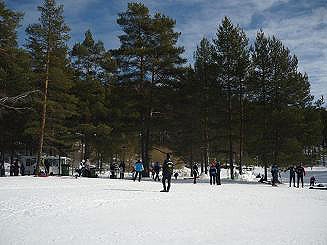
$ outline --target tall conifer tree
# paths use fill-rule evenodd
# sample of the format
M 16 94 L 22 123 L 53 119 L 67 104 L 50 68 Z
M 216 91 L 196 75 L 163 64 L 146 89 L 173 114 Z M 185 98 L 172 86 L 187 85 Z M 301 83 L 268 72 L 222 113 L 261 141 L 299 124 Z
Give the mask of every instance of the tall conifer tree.
M 37 85 L 43 92 L 39 138 L 38 163 L 37 171 L 44 149 L 45 144 L 49 153 L 60 153 L 70 147 L 67 136 L 71 133 L 68 127 L 68 119 L 74 114 L 76 98 L 71 95 L 70 91 L 72 87 L 72 75 L 70 65 L 68 58 L 68 51 L 67 42 L 70 38 L 69 33 L 69 27 L 65 24 L 63 14 L 63 5 L 57 6 L 55 0 L 44 0 L 41 6 L 37 7 L 41 15 L 38 23 L 30 25 L 26 30 L 27 36 L 27 42 L 26 46 L 32 55 L 33 61 L 33 68 L 35 75 L 35 81 Z
M 146 171 L 148 172 L 150 159 L 149 150 L 151 147 L 151 132 L 153 111 L 159 110 L 162 105 L 156 106 L 163 96 L 167 99 L 171 94 L 176 83 L 176 78 L 180 70 L 179 66 L 186 61 L 179 56 L 183 53 L 184 49 L 176 46 L 178 38 L 180 34 L 174 31 L 175 21 L 159 13 L 151 16 L 147 7 L 142 4 L 136 3 L 130 3 L 126 12 L 120 13 L 117 22 L 122 28 L 124 34 L 119 36 L 121 44 L 120 48 L 114 52 L 119 64 L 120 70 L 120 78 L 121 82 L 136 92 L 135 99 L 135 109 L 139 115 L 137 123 L 141 139 L 141 155 L 144 162 Z M 167 114 L 167 111 L 162 112 Z
M 235 139 L 235 120 L 233 117 L 235 110 L 233 107 L 233 101 L 239 99 L 242 104 L 244 94 L 243 90 L 249 64 L 248 51 L 248 40 L 243 30 L 238 27 L 239 26 L 234 27 L 229 18 L 225 17 L 218 29 L 216 39 L 214 39 L 215 55 L 216 62 L 218 65 L 219 73 L 217 77 L 217 80 L 221 85 L 227 96 L 227 122 L 228 142 L 229 162 L 231 173 L 231 178 L 234 179 L 234 169 L 233 162 L 235 147 L 234 149 Z M 243 115 L 240 116 L 240 117 L 241 124 Z M 242 112 L 242 105 L 241 110 Z

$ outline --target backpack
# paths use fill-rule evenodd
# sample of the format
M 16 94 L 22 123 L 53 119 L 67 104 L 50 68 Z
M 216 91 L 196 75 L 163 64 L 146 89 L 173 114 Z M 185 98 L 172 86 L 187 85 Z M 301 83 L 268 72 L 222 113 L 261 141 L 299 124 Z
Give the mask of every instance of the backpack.
M 170 160 L 168 163 L 167 161 L 167 172 L 171 174 L 173 174 L 173 164 Z

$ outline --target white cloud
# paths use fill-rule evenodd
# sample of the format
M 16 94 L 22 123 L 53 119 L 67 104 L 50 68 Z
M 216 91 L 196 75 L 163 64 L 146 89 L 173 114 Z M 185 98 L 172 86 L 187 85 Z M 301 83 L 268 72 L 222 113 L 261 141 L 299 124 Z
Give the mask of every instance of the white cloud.
M 193 52 L 204 35 L 210 39 L 214 37 L 218 26 L 224 16 L 229 16 L 233 23 L 245 28 L 249 38 L 253 40 L 258 29 L 262 27 L 267 34 L 276 36 L 295 54 L 299 57 L 300 70 L 308 73 L 312 87 L 312 93 L 317 96 L 323 94 L 327 95 L 327 86 L 323 86 L 327 79 L 327 66 L 325 65 L 327 56 L 327 3 L 322 0 L 309 1 L 301 0 L 297 2 L 293 0 L 186 0 L 139 0 L 149 7 L 152 13 L 161 12 L 177 20 L 176 30 L 182 33 L 179 44 L 184 46 L 186 51 L 185 55 L 192 63 Z M 118 38 L 119 30 L 116 20 L 118 12 L 126 11 L 128 0 L 57 0 L 58 3 L 64 4 L 64 15 L 72 30 L 72 43 L 83 40 L 85 31 L 90 28 L 96 39 L 101 39 L 105 44 L 107 48 L 114 48 L 119 46 Z M 24 25 L 20 33 L 20 37 L 24 38 L 23 32 L 28 23 L 36 23 L 40 13 L 36 9 L 42 0 L 27 1 L 17 4 L 22 1 L 14 0 L 8 6 L 15 6 L 15 10 L 25 11 Z M 104 9 L 98 9 L 100 5 Z

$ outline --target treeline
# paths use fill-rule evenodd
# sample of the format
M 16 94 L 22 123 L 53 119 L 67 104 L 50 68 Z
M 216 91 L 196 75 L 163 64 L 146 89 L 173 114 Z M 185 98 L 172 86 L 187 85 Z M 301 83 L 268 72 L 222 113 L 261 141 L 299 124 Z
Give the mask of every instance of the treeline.
M 63 7 L 52 0 L 45 0 L 38 8 L 40 15 L 38 23 L 29 25 L 26 30 L 26 40 L 23 48 L 18 47 L 16 32 L 23 15 L 7 8 L 4 2 L 0 0 L 0 107 L 1 126 L 0 150 L 2 155 L 11 154 L 13 158 L 18 151 L 33 154 L 66 155 L 79 149 L 84 159 L 90 158 L 99 162 L 109 161 L 114 157 L 127 158 L 140 154 L 148 171 L 151 160 L 151 151 L 167 149 L 187 164 L 200 161 L 202 171 L 206 171 L 210 159 L 217 158 L 230 166 L 232 179 L 235 164 L 241 169 L 242 164 L 257 164 L 268 167 L 273 163 L 281 165 L 295 164 L 301 161 L 308 165 L 314 163 L 320 155 L 321 146 L 325 146 L 327 114 L 321 99 L 314 103 L 307 75 L 299 72 L 297 59 L 277 38 L 268 36 L 262 30 L 258 31 L 255 41 L 251 46 L 244 31 L 227 17 L 223 19 L 213 40 L 202 39 L 194 53 L 194 66 L 188 66 L 183 56 L 184 48 L 176 44 L 181 34 L 174 30 L 176 21 L 160 13 L 151 14 L 145 5 L 137 3 L 129 3 L 126 11 L 118 14 L 117 22 L 120 26 L 123 34 L 119 36 L 121 46 L 117 49 L 106 50 L 102 42 L 94 39 L 90 30 L 86 31 L 84 41 L 76 44 L 70 49 L 67 44 L 70 30 L 63 17 Z

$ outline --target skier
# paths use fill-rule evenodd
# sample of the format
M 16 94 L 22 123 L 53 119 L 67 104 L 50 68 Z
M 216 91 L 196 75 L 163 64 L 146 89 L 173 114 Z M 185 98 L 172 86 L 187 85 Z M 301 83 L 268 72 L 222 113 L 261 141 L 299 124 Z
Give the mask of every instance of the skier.
M 160 167 L 159 162 L 156 162 L 154 168 L 155 174 L 155 179 L 154 177 L 155 182 L 156 180 L 160 181 L 159 175 L 160 169 Z
M 162 169 L 163 173 L 162 171 L 163 178 L 162 176 L 163 190 L 160 191 L 162 192 L 169 192 L 171 183 L 171 179 L 173 172 L 173 163 L 170 158 L 170 154 L 167 154 L 166 160 L 163 162 Z M 167 181 L 167 188 L 166 185 L 166 179 Z
M 278 181 L 278 167 L 274 164 L 273 166 L 272 164 L 271 172 L 272 176 L 272 180 L 271 182 L 272 186 L 277 186 L 277 184 L 276 184 Z
M 22 176 L 26 175 L 25 174 L 25 168 L 23 163 L 21 163 L 20 170 Z
M 14 165 L 12 162 L 10 165 L 10 176 L 13 176 L 14 174 Z
M 4 162 L 2 161 L 0 161 L 0 177 L 6 176 L 5 175 L 5 171 Z
M 121 161 L 120 166 L 119 164 L 120 175 L 120 179 L 124 179 L 125 165 L 124 161 Z
M 212 161 L 209 171 L 210 179 L 210 185 L 212 185 L 212 182 L 214 186 L 216 183 L 216 178 L 217 172 L 216 165 L 215 161 Z
M 115 170 L 115 162 L 111 162 L 113 163 L 110 163 L 110 174 L 111 172 L 110 178 L 112 179 L 116 179 Z
M 79 165 L 78 172 L 77 170 L 79 177 L 81 176 L 84 169 L 84 164 L 85 160 L 82 160 Z
M 46 175 L 49 175 L 50 164 L 48 160 L 45 159 L 44 163 L 45 167 Z
M 216 164 L 216 183 L 217 185 L 221 185 L 221 180 L 220 176 L 221 170 L 221 165 L 219 161 L 217 161 Z
M 179 175 L 178 172 L 175 172 L 174 176 L 175 178 L 176 181 Z
M 196 184 L 196 179 L 199 174 L 198 169 L 198 167 L 196 163 L 195 162 L 192 168 L 193 175 L 194 179 L 194 184 Z
M 293 180 L 293 185 L 295 188 L 295 170 L 294 166 L 292 166 L 287 169 L 288 170 L 290 171 L 290 176 L 289 187 L 291 187 L 291 184 Z
M 154 181 L 155 177 L 155 171 L 153 166 L 151 169 L 152 180 L 153 179 Z
M 14 165 L 14 176 L 18 176 L 19 174 L 19 167 L 18 160 L 15 160 Z
M 313 175 L 310 179 L 310 186 L 314 186 L 316 180 L 314 176 Z
M 135 163 L 134 167 L 135 165 L 135 175 L 133 181 L 135 181 L 138 175 L 138 178 L 139 176 L 138 180 L 140 183 L 142 172 L 144 169 L 143 164 L 141 160 L 139 160 Z
M 297 188 L 299 188 L 299 183 L 301 179 L 302 187 L 302 189 L 304 185 L 303 184 L 303 178 L 305 175 L 305 171 L 303 167 L 301 165 L 301 164 L 297 166 L 295 170 L 297 174 Z

